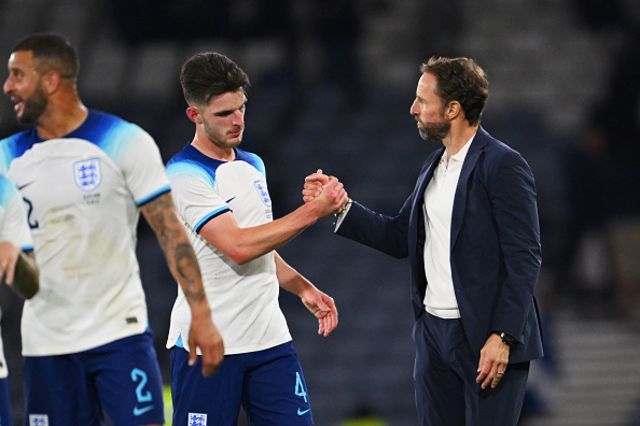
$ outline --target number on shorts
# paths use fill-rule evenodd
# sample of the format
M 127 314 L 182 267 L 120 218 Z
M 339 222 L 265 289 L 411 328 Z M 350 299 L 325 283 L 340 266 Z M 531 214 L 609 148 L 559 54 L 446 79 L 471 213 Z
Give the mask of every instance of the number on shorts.
M 136 393 L 137 401 L 142 403 L 145 402 L 150 402 L 153 398 L 151 392 L 148 390 L 144 390 L 148 380 L 146 372 L 138 368 L 134 368 L 131 372 L 131 378 L 134 383 L 139 382 L 136 388 Z
M 305 389 L 304 384 L 299 373 L 300 372 L 296 372 L 296 379 L 295 388 L 294 392 L 296 396 L 299 396 L 303 398 L 305 402 L 309 402 L 307 400 L 307 393 Z

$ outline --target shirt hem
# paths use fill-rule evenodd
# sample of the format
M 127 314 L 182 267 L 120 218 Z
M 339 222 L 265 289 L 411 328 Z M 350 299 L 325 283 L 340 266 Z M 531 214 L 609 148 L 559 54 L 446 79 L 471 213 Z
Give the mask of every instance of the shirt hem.
M 90 342 L 84 345 L 72 346 L 61 344 L 51 345 L 47 347 L 46 345 L 40 345 L 45 349 L 39 350 L 30 350 L 24 346 L 23 347 L 22 356 L 28 356 L 32 357 L 41 356 L 48 356 L 67 355 L 87 351 L 113 342 L 120 339 L 144 333 L 148 329 L 146 325 L 135 328 L 129 329 L 126 332 L 112 335 L 110 337 Z M 64 350 L 59 348 L 64 345 Z
M 264 343 L 260 343 L 242 346 L 238 346 L 229 348 L 225 347 L 225 351 L 224 355 L 235 355 L 239 354 L 256 352 L 272 348 L 279 345 L 293 341 L 292 337 L 290 335 Z M 174 347 L 179 347 L 177 344 L 177 339 L 171 343 L 166 345 L 167 349 L 170 349 Z M 185 351 L 189 352 L 189 348 L 186 346 L 181 348 L 185 350 Z M 198 347 L 197 354 L 201 356 L 201 352 Z
M 425 310 L 430 314 L 437 317 L 444 319 L 460 319 L 461 316 L 458 308 L 452 309 L 442 309 L 425 306 Z

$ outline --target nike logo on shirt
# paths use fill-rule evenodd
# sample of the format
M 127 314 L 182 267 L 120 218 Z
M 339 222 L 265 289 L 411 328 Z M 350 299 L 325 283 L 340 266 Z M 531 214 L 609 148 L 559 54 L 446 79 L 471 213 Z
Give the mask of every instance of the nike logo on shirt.
M 225 203 L 229 204 L 227 203 L 229 203 L 237 197 L 234 197 L 236 196 L 232 197 L 225 201 Z
M 31 181 L 24 184 L 20 185 L 17 186 L 18 191 L 19 190 L 21 190 L 26 187 L 34 183 L 36 181 Z
M 309 408 L 304 410 L 303 410 L 300 408 L 298 408 L 297 411 L 297 415 L 301 416 L 309 412 L 310 410 Z
M 154 405 L 149 405 L 151 406 L 141 407 L 134 406 L 133 413 L 134 416 L 139 416 L 146 413 L 154 408 Z

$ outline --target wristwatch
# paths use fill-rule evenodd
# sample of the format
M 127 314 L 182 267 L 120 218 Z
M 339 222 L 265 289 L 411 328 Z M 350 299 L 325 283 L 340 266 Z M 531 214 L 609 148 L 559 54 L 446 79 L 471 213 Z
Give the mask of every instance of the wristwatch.
M 343 206 L 334 213 L 336 217 L 339 216 L 345 212 L 351 206 L 352 202 L 351 198 L 348 198 L 348 199 Z
M 508 334 L 504 332 L 497 332 L 497 331 L 493 333 L 497 335 L 501 338 L 502 342 L 511 347 L 512 346 L 517 342 L 515 338 L 509 334 Z

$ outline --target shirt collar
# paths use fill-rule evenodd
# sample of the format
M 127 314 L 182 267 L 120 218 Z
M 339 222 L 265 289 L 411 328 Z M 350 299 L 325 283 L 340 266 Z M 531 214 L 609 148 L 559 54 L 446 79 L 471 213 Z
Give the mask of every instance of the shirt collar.
M 465 159 L 468 152 L 471 144 L 477 132 L 470 137 L 470 138 L 456 154 L 448 158 L 451 160 L 458 162 L 464 162 L 464 158 Z M 447 157 L 447 152 L 445 148 L 445 150 L 442 157 L 443 162 Z

